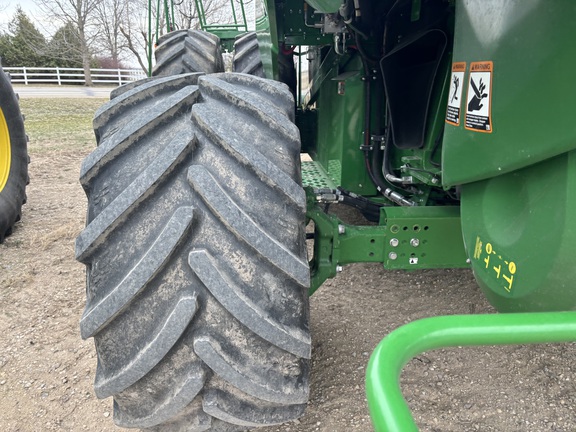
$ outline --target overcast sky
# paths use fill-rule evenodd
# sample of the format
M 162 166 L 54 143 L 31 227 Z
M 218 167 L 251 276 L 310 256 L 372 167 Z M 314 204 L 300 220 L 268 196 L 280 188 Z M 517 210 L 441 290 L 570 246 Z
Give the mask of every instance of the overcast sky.
M 42 21 L 47 21 L 42 19 L 43 17 L 42 13 L 33 0 L 0 0 L 0 31 L 8 31 L 8 24 L 14 17 L 18 4 L 26 14 L 36 25 L 41 32 L 46 33 L 46 29 L 43 29 Z

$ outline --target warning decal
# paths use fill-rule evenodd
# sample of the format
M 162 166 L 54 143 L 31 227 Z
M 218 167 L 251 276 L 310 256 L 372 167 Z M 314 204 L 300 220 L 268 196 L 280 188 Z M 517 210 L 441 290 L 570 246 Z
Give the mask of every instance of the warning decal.
M 466 68 L 466 62 L 457 62 L 452 64 L 452 73 L 450 81 L 450 87 L 446 117 L 446 122 L 457 126 L 460 125 L 462 97 L 462 91 L 464 84 L 464 76 Z
M 490 60 L 485 62 L 477 62 L 471 63 L 466 104 L 465 128 L 471 130 L 488 133 L 492 133 L 491 108 L 493 63 Z

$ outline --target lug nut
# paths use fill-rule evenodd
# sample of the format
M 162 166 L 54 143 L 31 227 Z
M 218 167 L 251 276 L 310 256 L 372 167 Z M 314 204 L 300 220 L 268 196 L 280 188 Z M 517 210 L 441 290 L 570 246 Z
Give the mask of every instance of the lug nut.
M 397 247 L 399 244 L 399 240 L 395 238 L 392 238 L 390 241 L 390 245 L 393 247 Z
M 415 238 L 414 238 L 410 240 L 410 245 L 414 247 L 418 247 L 420 243 L 419 239 Z
M 390 252 L 389 255 L 389 259 L 392 260 L 396 260 L 398 256 L 397 253 L 393 252 Z

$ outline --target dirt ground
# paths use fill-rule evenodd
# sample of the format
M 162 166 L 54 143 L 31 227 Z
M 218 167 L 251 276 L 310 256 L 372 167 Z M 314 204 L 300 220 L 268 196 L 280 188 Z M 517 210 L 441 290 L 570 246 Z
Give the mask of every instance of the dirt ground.
M 58 147 L 57 143 L 43 142 L 41 151 L 33 152 L 30 167 L 31 180 L 22 222 L 0 248 L 0 431 L 116 431 L 112 418 L 112 399 L 97 400 L 92 390 L 96 361 L 92 340 L 81 341 L 78 324 L 84 305 L 85 278 L 83 266 L 74 260 L 74 239 L 84 226 L 85 196 L 78 182 L 79 165 L 94 145 L 88 144 L 74 150 Z M 470 272 L 465 270 L 444 270 L 406 273 L 385 271 L 378 265 L 350 265 L 335 279 L 327 282 L 312 298 L 311 322 L 313 339 L 311 398 L 307 412 L 301 420 L 262 431 L 304 432 L 313 431 L 372 431 L 364 394 L 364 374 L 369 355 L 381 339 L 396 327 L 416 319 L 436 315 L 493 312 L 476 285 Z M 402 378 L 402 388 L 422 431 L 576 431 L 576 352 L 574 344 L 549 346 L 445 349 L 420 355 L 406 366 Z

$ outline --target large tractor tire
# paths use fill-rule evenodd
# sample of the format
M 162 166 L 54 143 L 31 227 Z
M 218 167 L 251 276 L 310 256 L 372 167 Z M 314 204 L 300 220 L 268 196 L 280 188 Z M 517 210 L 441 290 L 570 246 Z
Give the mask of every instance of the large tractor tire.
M 264 70 L 259 49 L 259 45 L 256 32 L 249 32 L 244 34 L 237 36 L 234 43 L 234 50 L 232 64 L 232 71 L 240 73 L 244 73 L 255 76 L 261 77 L 265 77 Z
M 239 74 L 181 75 L 153 79 L 111 100 L 98 111 L 93 122 L 99 146 L 83 162 L 80 179 L 88 197 L 87 226 L 77 239 L 76 256 L 87 265 L 87 305 L 81 321 L 82 338 L 94 337 L 98 358 L 95 387 L 98 398 L 114 396 L 114 421 L 120 426 L 167 431 L 234 431 L 281 423 L 302 416 L 308 397 L 309 358 L 311 353 L 307 288 L 310 279 L 305 240 L 305 195 L 300 185 L 299 132 L 294 123 L 293 100 L 287 88 L 276 82 Z
M 156 64 L 152 73 L 153 76 L 170 76 L 185 73 L 198 72 L 209 73 L 224 72 L 224 62 L 222 56 L 220 45 L 220 39 L 213 34 L 198 30 L 178 30 L 168 33 L 160 38 L 155 52 Z
M 259 43 L 256 32 L 249 32 L 236 37 L 234 45 L 234 53 L 232 63 L 232 71 L 240 73 L 244 73 L 255 76 L 261 77 L 265 77 L 265 74 L 261 58 L 259 47 Z M 289 87 L 294 95 L 297 83 L 297 77 L 292 54 L 281 51 L 277 56 L 278 64 L 279 81 L 285 83 Z
M 21 219 L 21 208 L 26 200 L 25 188 L 28 182 L 28 167 L 27 138 L 24 128 L 24 120 L 19 108 L 18 99 L 12 88 L 9 77 L 3 70 L 0 63 L 0 243 L 2 243 L 7 235 L 11 234 L 14 224 Z

